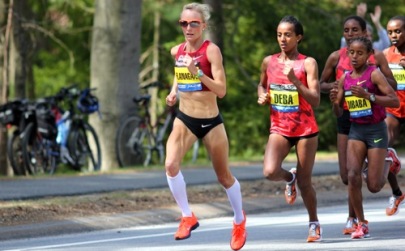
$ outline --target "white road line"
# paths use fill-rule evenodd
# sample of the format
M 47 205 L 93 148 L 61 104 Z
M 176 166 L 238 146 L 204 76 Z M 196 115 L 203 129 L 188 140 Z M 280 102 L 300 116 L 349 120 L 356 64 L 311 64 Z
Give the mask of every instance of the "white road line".
M 48 245 L 19 249 L 10 249 L 4 251 L 17 251 L 38 250 L 77 247 L 78 246 L 140 239 L 144 239 L 168 236 L 172 236 L 177 228 L 177 223 L 171 223 L 169 224 L 137 227 L 113 230 L 127 233 L 142 230 L 150 230 L 163 231 L 163 233 L 158 233 L 135 236 L 122 237 L 118 238 L 107 238 L 99 240 L 76 242 Z M 255 215 L 247 218 L 247 228 L 252 227 L 268 226 L 274 228 L 291 225 L 292 226 L 300 226 L 308 225 L 308 216 L 304 209 L 289 211 L 278 213 L 270 213 Z M 342 206 L 334 206 L 331 214 L 331 208 L 321 208 L 318 213 L 321 225 L 338 224 L 345 224 L 341 222 L 347 215 L 347 205 Z M 404 220 L 405 216 L 387 217 L 385 214 L 384 209 L 380 202 L 375 202 L 375 204 L 369 203 L 365 209 L 366 218 L 371 222 L 383 222 Z M 195 232 L 208 232 L 219 231 L 228 229 L 231 230 L 232 224 L 232 217 L 219 218 L 200 220 L 200 226 Z M 338 242 L 344 247 L 353 248 L 356 242 L 342 242 L 342 240 L 347 241 L 347 237 L 342 238 L 328 238 L 326 242 L 318 243 L 309 245 L 301 246 L 298 242 L 296 247 L 300 246 L 300 250 L 313 249 L 314 245 L 318 245 L 322 244 L 322 249 L 332 248 Z M 191 247 L 183 246 L 168 247 L 168 250 L 188 250 L 199 250 L 198 244 Z M 286 244 L 284 240 L 282 243 L 272 243 L 272 247 L 282 250 Z M 248 246 L 251 248 L 259 250 L 261 246 L 260 241 L 256 241 Z M 210 248 L 210 244 L 205 244 L 200 250 L 220 250 L 218 246 Z M 135 249 L 138 250 L 146 250 L 150 251 L 157 250 L 162 251 L 162 247 L 150 247 L 143 249 Z M 367 240 L 378 242 L 380 246 L 386 240 L 373 240 L 371 238 Z M 97 239 L 97 232 L 93 232 L 88 235 L 94 235 Z M 45 237 L 44 239 L 50 239 L 53 237 Z M 290 247 L 289 250 L 295 250 Z M 224 250 L 229 250 L 229 246 L 228 248 Z M 110 230 L 104 232 L 110 232 Z

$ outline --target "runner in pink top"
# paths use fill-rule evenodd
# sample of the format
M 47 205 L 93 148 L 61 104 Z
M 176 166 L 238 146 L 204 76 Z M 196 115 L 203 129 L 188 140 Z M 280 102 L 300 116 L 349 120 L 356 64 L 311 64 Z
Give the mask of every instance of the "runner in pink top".
M 387 128 L 384 119 L 386 117 L 384 107 L 399 107 L 399 101 L 394 90 L 389 84 L 383 74 L 373 66 L 369 66 L 367 62 L 373 51 L 372 45 L 371 41 L 364 37 L 359 37 L 350 40 L 348 50 L 353 70 L 345 74 L 338 82 L 338 86 L 331 90 L 330 97 L 335 115 L 339 117 L 343 112 L 343 102 L 347 102 L 350 115 L 351 125 L 348 137 L 347 150 L 348 192 L 348 197 L 358 219 L 358 224 L 356 230 L 351 234 L 351 238 L 355 239 L 369 237 L 368 221 L 365 219 L 364 214 L 362 200 L 362 171 L 365 158 L 368 158 L 368 176 L 366 180 L 367 186 L 370 192 L 375 193 L 380 191 L 385 184 L 388 174 L 388 170 L 384 172 L 385 159 L 387 151 L 388 141 L 388 137 Z

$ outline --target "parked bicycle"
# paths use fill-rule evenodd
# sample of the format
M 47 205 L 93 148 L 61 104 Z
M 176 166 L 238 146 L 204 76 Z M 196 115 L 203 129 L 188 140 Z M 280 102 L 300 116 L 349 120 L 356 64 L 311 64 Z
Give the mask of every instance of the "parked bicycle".
M 149 109 L 151 99 L 151 95 L 145 94 L 139 96 L 134 97 L 133 100 L 139 108 L 140 114 L 128 116 L 120 125 L 117 131 L 116 140 L 116 154 L 118 163 L 120 167 L 123 167 L 139 165 L 147 166 L 152 163 L 154 153 L 157 153 L 158 159 L 158 163 L 163 164 L 165 156 L 165 143 L 167 132 L 171 130 L 171 127 L 176 115 L 176 107 L 165 106 L 164 112 L 157 116 L 155 124 L 152 121 Z M 141 91 L 146 92 L 149 88 L 156 87 L 160 88 L 164 87 L 161 82 L 155 81 L 141 88 Z M 193 148 L 192 162 L 193 162 L 197 159 L 199 146 L 199 141 L 196 141 Z
M 96 171 L 100 169 L 101 165 L 101 153 L 99 141 L 94 129 L 85 120 L 83 116 L 98 111 L 98 102 L 97 98 L 93 96 L 88 88 L 81 91 L 74 87 L 62 88 L 57 95 L 45 98 L 40 100 L 35 104 L 36 118 L 36 123 L 30 123 L 25 130 L 23 140 L 23 154 L 26 166 L 30 174 L 35 174 L 40 172 L 53 174 L 55 172 L 57 164 L 61 162 L 66 163 L 74 169 L 79 170 L 86 165 L 92 170 Z M 65 112 L 61 105 L 62 102 L 66 102 L 68 107 Z M 76 104 L 80 113 L 76 113 L 74 100 L 78 99 Z
M 69 108 L 69 112 L 65 122 L 65 127 L 67 124 L 67 134 L 65 140 L 67 139 L 66 144 L 69 154 L 73 161 L 71 165 L 74 169 L 79 170 L 86 165 L 90 171 L 99 171 L 101 167 L 102 156 L 101 155 L 101 149 L 98 136 L 94 128 L 83 117 L 97 112 L 101 119 L 99 111 L 99 100 L 90 93 L 96 89 L 85 88 L 84 90 L 78 92 L 77 88 L 68 90 L 69 94 L 69 99 L 68 104 Z M 80 113 L 77 113 L 74 107 L 74 98 L 77 98 L 76 106 Z
M 159 163 L 163 163 L 165 154 L 164 151 L 164 137 L 166 132 L 171 125 L 175 116 L 175 109 L 172 107 L 166 107 L 163 113 L 158 116 L 155 123 L 152 122 L 149 108 L 151 97 L 149 94 L 144 94 L 140 96 L 134 97 L 133 100 L 140 109 L 141 114 L 128 117 L 118 128 L 116 138 L 116 149 L 117 159 L 120 167 L 132 166 L 142 164 L 146 166 L 150 164 L 152 160 L 153 153 L 156 152 L 159 158 Z M 160 87 L 163 85 L 159 82 L 154 82 L 141 88 L 144 91 L 154 87 Z
M 35 121 L 35 111 L 32 107 L 31 103 L 26 99 L 19 99 L 8 102 L 0 107 L 0 122 L 9 130 L 13 130 L 9 133 L 7 143 L 7 156 L 11 166 L 13 170 L 14 175 L 25 175 L 27 170 L 26 169 L 23 156 L 22 145 L 22 134 L 26 127 L 29 123 Z
M 57 163 L 57 159 L 59 156 L 59 151 L 58 146 L 55 140 L 57 132 L 55 124 L 56 117 L 58 113 L 57 106 L 57 97 L 53 96 L 42 98 L 37 100 L 32 104 L 32 108 L 35 112 L 35 120 L 28 123 L 28 124 L 21 135 L 23 160 L 27 171 L 32 175 L 39 173 L 46 173 L 53 174 L 56 168 Z

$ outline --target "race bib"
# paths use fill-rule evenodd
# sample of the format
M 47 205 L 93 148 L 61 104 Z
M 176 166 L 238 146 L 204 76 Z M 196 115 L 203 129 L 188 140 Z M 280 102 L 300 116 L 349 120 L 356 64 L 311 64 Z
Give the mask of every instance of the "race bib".
M 390 68 L 396 81 L 397 81 L 397 90 L 400 91 L 404 91 L 405 89 L 405 69 L 401 66 L 397 64 L 389 64 L 389 68 Z
M 372 115 L 372 113 L 371 104 L 369 100 L 362 98 L 354 96 L 351 91 L 345 91 L 345 100 L 347 104 L 349 112 L 350 112 L 350 117 L 354 118 L 358 118 Z
M 270 97 L 272 109 L 273 109 L 277 111 L 286 113 L 289 112 L 295 112 L 299 111 L 299 95 L 296 87 L 292 84 L 283 85 L 279 84 L 270 84 Z
M 190 73 L 187 67 L 176 67 L 174 68 L 175 72 L 175 75 L 177 80 L 178 86 L 178 90 L 183 92 L 198 91 L 202 90 L 202 84 L 198 77 Z

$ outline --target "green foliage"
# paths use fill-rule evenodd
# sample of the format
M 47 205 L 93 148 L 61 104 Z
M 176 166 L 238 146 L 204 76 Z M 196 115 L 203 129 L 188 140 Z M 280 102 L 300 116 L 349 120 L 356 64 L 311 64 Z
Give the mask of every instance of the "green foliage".
M 36 87 L 36 91 L 37 97 L 41 97 L 55 94 L 61 87 L 69 85 L 73 83 L 81 83 L 80 87 L 87 87 L 89 83 L 89 65 L 84 65 L 79 69 L 70 67 L 69 60 L 55 60 L 54 56 L 48 53 L 40 52 L 37 58 L 38 62 L 53 62 L 51 67 L 44 67 L 39 65 L 35 65 L 34 69 L 37 86 Z
M 34 65 L 33 68 L 35 83 L 35 96 L 40 97 L 53 94 L 59 89 L 72 83 L 80 83 L 82 87 L 88 86 L 90 82 L 90 39 L 93 16 L 93 1 L 89 0 L 75 0 L 71 1 L 65 0 L 54 0 L 50 1 L 31 1 L 33 13 L 37 22 L 26 21 L 32 25 L 31 31 L 35 41 L 43 47 L 36 54 L 33 61 Z
M 336 151 L 337 135 L 337 127 L 336 116 L 333 114 L 329 100 L 328 94 L 322 94 L 321 99 L 321 103 L 319 107 L 315 109 L 315 113 L 320 131 L 319 138 L 319 149 L 325 151 L 330 151 L 328 150 Z
M 276 27 L 284 15 L 295 15 L 304 25 L 304 38 L 299 47 L 300 52 L 317 59 L 320 74 L 327 58 L 331 52 L 338 49 L 342 32 L 342 24 L 345 17 L 354 14 L 359 0 L 340 1 L 336 0 L 254 0 L 250 1 L 234 0 L 222 0 L 223 5 L 224 35 L 224 62 L 227 75 L 227 95 L 219 103 L 229 138 L 231 156 L 246 157 L 263 153 L 268 136 L 269 124 L 269 107 L 257 105 L 257 85 L 259 81 L 261 64 L 264 57 L 280 51 L 276 36 Z M 88 85 L 90 81 L 90 45 L 94 6 L 94 0 L 59 0 L 31 1 L 35 23 L 49 32 L 48 34 L 34 29 L 32 30 L 36 43 L 41 46 L 34 58 L 34 73 L 37 96 L 48 95 L 64 85 L 76 82 Z M 158 1 L 143 1 L 142 10 L 142 51 L 146 50 L 152 45 L 154 30 L 154 18 L 156 10 L 161 13 L 159 78 L 162 82 L 170 84 L 173 78 L 173 60 L 170 54 L 170 48 L 184 40 L 181 29 L 177 24 L 182 6 L 191 1 L 179 0 L 160 0 Z M 336 119 L 332 113 L 327 95 L 322 95 L 321 105 L 315 111 L 320 130 L 319 139 L 319 149 L 328 151 L 336 148 Z M 380 4 L 383 8 L 382 23 L 384 27 L 391 16 L 405 13 L 405 6 L 393 0 L 367 0 L 368 12 L 372 12 L 376 4 Z M 366 19 L 370 22 L 371 18 L 367 14 Z M 209 29 L 216 29 L 215 24 Z M 61 43 L 54 39 L 59 39 Z
M 313 57 L 317 60 L 320 75 L 329 54 L 339 48 L 343 21 L 346 16 L 355 14 L 355 7 L 360 1 L 309 0 L 303 1 L 288 0 L 248 1 L 231 1 L 224 0 L 224 14 L 226 30 L 224 56 L 227 73 L 228 93 L 224 100 L 220 103 L 222 112 L 226 118 L 226 124 L 230 138 L 231 155 L 242 155 L 247 152 L 265 151 L 263 146 L 267 140 L 269 124 L 268 112 L 262 112 L 264 108 L 257 105 L 256 86 L 259 80 L 261 62 L 266 55 L 273 54 L 280 51 L 276 36 L 276 28 L 282 17 L 286 15 L 293 15 L 299 19 L 304 27 L 304 39 L 299 46 L 299 51 L 304 54 Z M 321 104 L 315 111 L 320 130 L 319 139 L 319 149 L 328 151 L 336 148 L 336 119 L 331 110 L 328 95 L 322 95 Z M 398 4 L 394 5 L 395 1 L 368 1 L 368 12 L 372 12 L 376 4 L 382 5 L 383 11 L 383 26 L 388 21 L 389 17 L 403 12 L 398 12 Z M 233 105 L 237 103 L 237 110 Z

